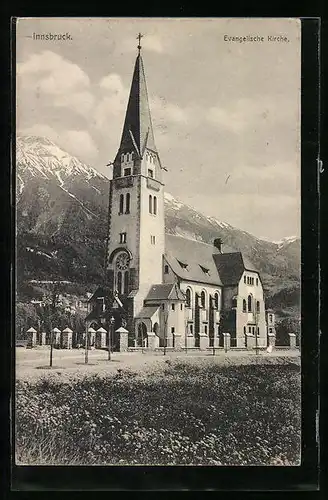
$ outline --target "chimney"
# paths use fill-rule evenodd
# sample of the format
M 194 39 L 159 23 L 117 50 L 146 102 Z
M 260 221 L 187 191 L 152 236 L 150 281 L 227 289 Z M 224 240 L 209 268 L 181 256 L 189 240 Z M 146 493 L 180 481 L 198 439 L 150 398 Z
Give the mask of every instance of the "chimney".
M 219 250 L 220 253 L 222 253 L 222 242 L 221 238 L 218 238 L 214 239 L 214 247 Z

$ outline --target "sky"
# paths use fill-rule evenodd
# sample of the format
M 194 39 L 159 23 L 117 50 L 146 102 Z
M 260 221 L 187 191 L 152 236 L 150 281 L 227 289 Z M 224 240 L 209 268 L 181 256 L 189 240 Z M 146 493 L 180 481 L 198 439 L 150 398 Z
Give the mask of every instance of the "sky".
M 111 173 L 107 164 L 114 159 L 119 145 L 138 44 L 136 37 L 140 31 L 143 35 L 141 43 L 156 145 L 163 165 L 169 170 L 165 175 L 165 190 L 183 202 L 206 214 L 267 240 L 275 241 L 287 236 L 300 236 L 300 87 L 301 83 L 300 22 L 295 19 L 197 19 L 123 18 L 119 19 L 77 18 L 18 19 L 16 34 L 17 116 L 17 134 L 47 136 L 64 149 L 110 177 Z M 37 40 L 34 34 L 70 34 L 67 40 Z M 264 42 L 243 42 L 227 40 L 228 37 L 249 36 L 264 36 Z M 288 42 L 268 41 L 267 36 L 286 35 Z

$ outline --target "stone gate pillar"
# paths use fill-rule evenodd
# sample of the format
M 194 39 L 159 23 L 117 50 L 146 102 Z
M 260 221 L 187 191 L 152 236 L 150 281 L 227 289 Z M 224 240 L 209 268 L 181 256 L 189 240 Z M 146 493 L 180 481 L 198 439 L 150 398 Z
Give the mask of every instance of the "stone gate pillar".
M 275 347 L 276 335 L 273 333 L 269 333 L 268 336 L 268 347 L 273 348 Z
M 53 347 L 58 348 L 60 348 L 60 340 L 61 332 L 58 328 L 54 327 L 52 331 L 52 341 Z
M 288 334 L 289 336 L 289 345 L 291 349 L 296 349 L 296 335 L 294 333 L 290 333 Z
M 106 339 L 107 334 L 106 330 L 102 327 L 101 327 L 96 331 L 95 338 L 95 345 L 97 349 L 105 349 L 107 344 Z
M 70 328 L 66 327 L 62 332 L 62 343 L 61 347 L 65 349 L 72 349 L 72 342 L 73 332 Z
M 182 335 L 178 333 L 173 333 L 173 344 L 174 350 L 181 350 L 183 346 L 182 345 Z
M 115 332 L 117 334 L 118 338 L 118 348 L 119 352 L 126 352 L 128 349 L 128 339 L 129 331 L 123 327 L 119 327 Z
M 46 339 L 47 335 L 46 332 L 41 332 L 40 337 L 40 343 L 41 347 L 42 345 L 46 345 Z
M 148 349 L 153 351 L 157 348 L 159 347 L 159 338 L 154 332 L 150 331 L 151 332 L 147 332 L 148 342 Z
M 89 327 L 88 330 L 88 346 L 90 347 L 95 345 L 95 342 L 96 330 L 95 330 L 91 327 Z
M 32 348 L 36 346 L 37 342 L 37 331 L 32 327 L 28 329 L 26 333 L 27 333 L 27 347 Z
M 200 333 L 199 336 L 199 346 L 200 350 L 206 350 L 209 345 L 209 338 L 206 334 L 202 333 Z
M 224 349 L 225 351 L 230 350 L 231 344 L 230 337 L 230 333 L 223 333 L 223 343 Z

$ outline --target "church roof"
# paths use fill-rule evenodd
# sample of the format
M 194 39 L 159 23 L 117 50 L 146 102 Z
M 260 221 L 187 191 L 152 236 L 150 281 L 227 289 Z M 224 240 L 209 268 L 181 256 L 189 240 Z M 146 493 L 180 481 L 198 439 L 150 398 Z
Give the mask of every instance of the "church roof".
M 146 82 L 142 57 L 139 53 L 136 59 L 132 80 L 129 98 L 125 118 L 120 146 L 118 152 L 118 157 L 121 153 L 128 152 L 133 150 L 137 152 L 138 156 L 142 157 L 146 147 L 152 151 L 157 152 L 154 139 Z
M 152 318 L 152 317 L 158 310 L 160 306 L 159 305 L 155 306 L 151 305 L 146 305 L 148 306 L 144 306 L 141 310 L 136 316 L 136 318 Z
M 156 284 L 152 285 L 144 301 L 178 300 L 185 300 L 185 297 L 181 291 L 176 285 L 177 284 L 170 283 L 166 284 Z
M 165 256 L 168 263 L 176 275 L 185 280 L 193 281 L 221 286 L 222 284 L 213 256 L 218 250 L 212 245 L 174 235 L 165 234 L 165 246 L 166 244 Z
M 233 252 L 231 253 L 218 253 L 214 255 L 214 260 L 216 264 L 221 280 L 224 285 L 237 285 L 239 282 L 242 275 L 245 270 L 256 272 L 258 272 L 254 265 L 240 252 Z

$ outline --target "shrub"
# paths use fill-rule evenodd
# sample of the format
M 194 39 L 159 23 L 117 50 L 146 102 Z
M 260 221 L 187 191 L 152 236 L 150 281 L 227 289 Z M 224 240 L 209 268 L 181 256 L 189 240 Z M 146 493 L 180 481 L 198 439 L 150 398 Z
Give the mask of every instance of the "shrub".
M 17 460 L 21 463 L 133 464 L 163 464 L 256 465 L 296 465 L 299 459 L 300 439 L 300 381 L 299 367 L 292 364 L 280 365 L 201 366 L 194 364 L 176 362 L 146 375 L 122 371 L 116 375 L 101 377 L 96 375 L 62 381 L 54 376 L 41 379 L 37 382 L 17 382 L 16 403 L 16 448 Z

